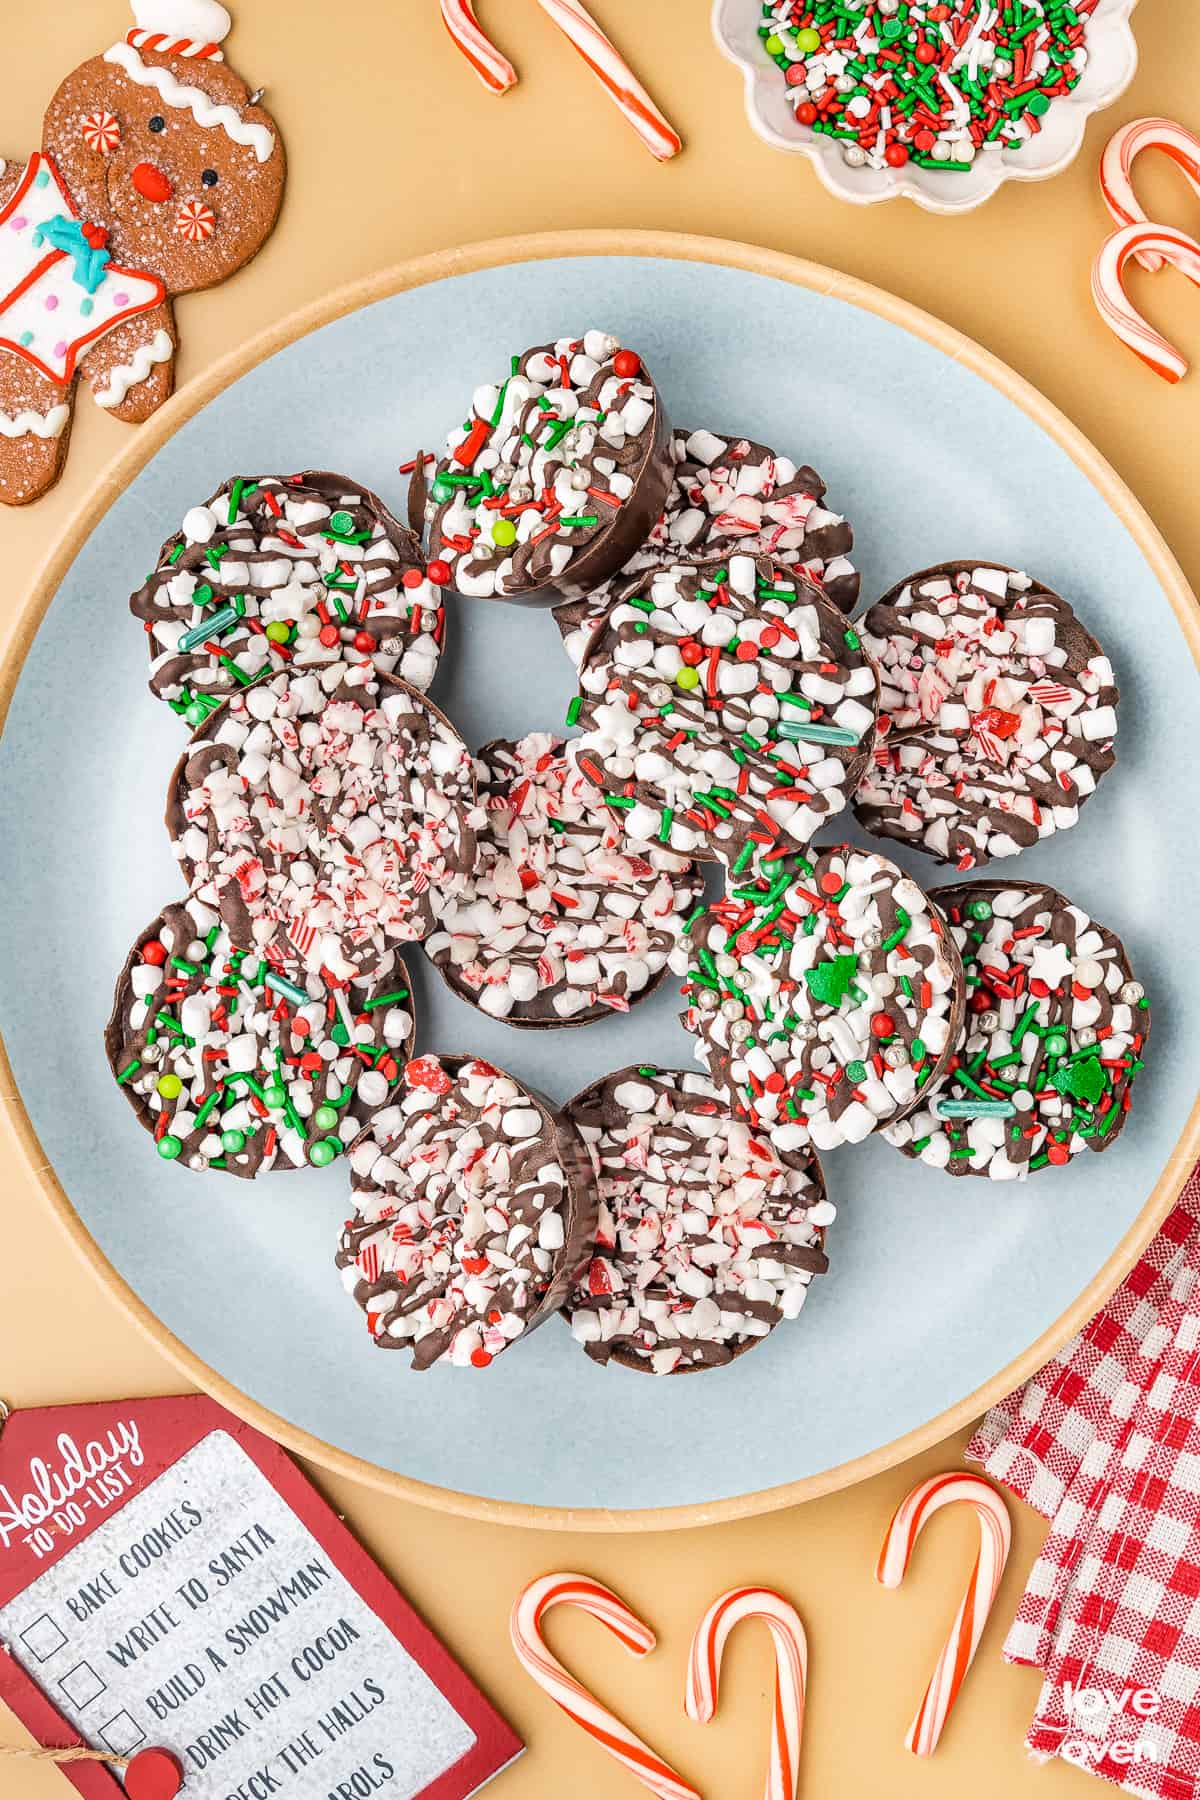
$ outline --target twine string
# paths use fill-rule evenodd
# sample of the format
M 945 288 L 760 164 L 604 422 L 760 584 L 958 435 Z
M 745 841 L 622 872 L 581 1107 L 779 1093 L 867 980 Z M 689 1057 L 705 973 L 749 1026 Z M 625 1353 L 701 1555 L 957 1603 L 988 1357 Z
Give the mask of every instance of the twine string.
M 24 1748 L 0 1746 L 0 1758 L 20 1758 L 37 1761 L 43 1761 L 61 1765 L 86 1761 L 109 1764 L 122 1769 L 128 1767 L 131 1758 L 80 1746 L 56 1748 L 50 1747 Z

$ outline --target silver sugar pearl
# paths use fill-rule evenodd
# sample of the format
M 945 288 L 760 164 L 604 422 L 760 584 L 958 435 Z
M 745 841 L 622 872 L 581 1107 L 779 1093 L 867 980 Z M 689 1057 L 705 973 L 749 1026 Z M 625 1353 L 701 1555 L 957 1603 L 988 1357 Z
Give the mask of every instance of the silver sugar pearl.
M 1087 1048 L 1096 1044 L 1098 1040 L 1096 1030 L 1089 1026 L 1077 1027 L 1074 1034 L 1078 1045 L 1082 1048 Z
M 897 14 L 899 7 L 899 0 L 877 0 L 877 11 L 883 17 L 891 17 Z
M 910 1062 L 910 1054 L 907 1048 L 901 1043 L 891 1043 L 883 1050 L 883 1060 L 888 1068 L 899 1069 L 908 1066 Z
M 718 974 L 728 977 L 734 975 L 738 972 L 738 963 L 734 957 L 726 953 L 718 953 L 715 957 L 715 966 Z
M 858 144 L 848 143 L 843 146 L 843 161 L 848 167 L 859 168 L 865 166 L 867 160 L 865 151 Z
M 814 1021 L 800 1018 L 792 1029 L 792 1034 L 794 1041 L 807 1042 L 815 1038 L 817 1034 L 817 1027 Z
M 731 1043 L 744 1043 L 752 1034 L 752 1028 L 748 1021 L 741 1020 L 731 1024 L 728 1033 Z
M 570 477 L 570 485 L 573 490 L 584 491 L 591 485 L 591 476 L 586 469 L 579 468 L 572 471 Z
M 733 998 L 728 998 L 723 1001 L 720 1008 L 721 1016 L 728 1021 L 741 1021 L 744 1017 L 745 1009 L 741 1002 Z
M 975 1019 L 975 1027 L 978 1032 L 988 1035 L 998 1030 L 1000 1026 L 1000 1016 L 997 1010 L 989 1010 L 977 1015 Z
M 700 1012 L 711 1012 L 716 1010 L 719 1004 L 718 997 L 711 989 L 700 988 L 694 996 L 694 1004 Z
M 883 932 L 877 927 L 868 927 L 859 935 L 859 944 L 866 950 L 873 950 L 879 948 L 883 941 Z
M 1118 997 L 1121 1003 L 1130 1006 L 1135 1006 L 1144 998 L 1145 992 L 1143 985 L 1136 981 L 1131 980 L 1124 983 L 1119 991 Z
M 516 472 L 514 465 L 503 461 L 496 464 L 492 472 L 493 477 L 495 482 L 503 484 L 512 480 Z
M 671 690 L 669 686 L 663 683 L 656 683 L 649 688 L 648 699 L 651 705 L 658 707 L 666 705 L 671 700 Z

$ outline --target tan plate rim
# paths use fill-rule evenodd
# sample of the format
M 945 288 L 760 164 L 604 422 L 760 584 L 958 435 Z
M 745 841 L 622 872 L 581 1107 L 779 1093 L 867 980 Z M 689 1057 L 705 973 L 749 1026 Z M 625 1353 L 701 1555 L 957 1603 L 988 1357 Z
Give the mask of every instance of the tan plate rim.
M 1152 521 L 1113 468 L 1075 426 L 1032 385 L 978 344 L 926 312 L 878 288 L 809 261 L 736 241 L 646 230 L 587 230 L 514 236 L 424 255 L 348 285 L 287 317 L 194 379 L 136 433 L 134 440 L 109 463 L 35 575 L 0 678 L 0 729 L 41 618 L 85 540 L 112 502 L 176 430 L 231 383 L 274 353 L 338 318 L 406 290 L 474 271 L 553 258 L 630 255 L 710 263 L 788 282 L 855 305 L 908 331 L 982 378 L 1013 402 L 1071 457 L 1133 537 L 1166 592 L 1194 658 L 1200 666 L 1200 609 L 1176 560 Z M 1055 1323 L 991 1380 L 924 1424 L 861 1457 L 802 1480 L 712 1503 L 631 1511 L 556 1508 L 492 1500 L 435 1487 L 383 1469 L 327 1444 L 243 1395 L 169 1331 L 100 1252 L 47 1161 L 23 1104 L 4 1047 L 0 1044 L 3 1115 L 49 1208 L 86 1264 L 154 1344 L 183 1374 L 235 1414 L 287 1447 L 336 1473 L 402 1499 L 465 1517 L 530 1528 L 624 1532 L 699 1527 L 776 1510 L 850 1486 L 918 1454 L 964 1426 L 1033 1374 L 1070 1335 L 1085 1325 L 1131 1267 L 1174 1201 L 1200 1151 L 1200 1096 L 1141 1213 L 1103 1267 Z

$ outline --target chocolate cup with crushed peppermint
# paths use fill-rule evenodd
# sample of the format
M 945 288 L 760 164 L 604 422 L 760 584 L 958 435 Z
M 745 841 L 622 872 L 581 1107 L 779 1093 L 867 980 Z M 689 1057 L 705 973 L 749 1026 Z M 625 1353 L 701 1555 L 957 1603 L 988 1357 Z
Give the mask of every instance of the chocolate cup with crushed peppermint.
M 642 435 L 646 441 L 640 459 L 633 466 L 619 470 L 632 478 L 633 492 L 618 508 L 611 509 L 611 523 L 603 519 L 557 578 L 548 572 L 495 595 L 470 595 L 463 598 L 546 609 L 564 603 L 583 601 L 594 588 L 618 574 L 652 531 L 665 506 L 674 473 L 670 451 L 671 425 L 656 383 L 643 364 L 639 377 L 653 387 L 652 418 Z M 426 509 L 430 560 L 440 560 L 445 555 L 440 525 L 452 501 L 436 504 L 430 497 Z M 420 479 L 430 496 L 439 474 L 465 472 L 451 457 L 441 457 L 431 480 L 422 473 Z M 522 361 L 548 346 L 533 346 L 523 354 Z M 452 561 L 451 586 L 455 586 Z
M 1079 904 L 1046 883 L 991 877 L 930 890 L 929 897 L 945 918 L 954 933 L 978 922 L 964 919 L 961 926 L 954 925 L 950 916 L 956 908 L 961 913 L 973 903 L 984 902 L 991 906 L 1000 894 L 1015 892 L 1031 896 L 1035 906 L 1051 913 L 1050 943 L 1068 943 L 1069 908 Z M 1097 1154 L 1111 1148 L 1124 1129 L 1128 1118 L 1127 1103 L 1137 1070 L 1107 1078 L 1110 1086 L 1090 1099 L 1084 1091 L 1070 1096 L 1076 1107 L 1095 1107 L 1098 1100 L 1111 1095 L 1110 1113 L 1116 1112 L 1114 1125 L 1084 1140 L 1085 1149 Z M 1072 1068 L 1103 1056 L 1105 1040 L 1098 1038 L 1079 1044 L 1071 1024 L 1071 1011 L 1077 999 L 1064 977 L 1065 996 L 1052 1010 L 1047 1026 L 1039 1028 L 1037 1035 L 1045 1041 L 1058 1025 L 1067 1041 L 1067 1054 Z M 1131 983 L 1140 990 L 1123 942 L 1112 930 L 1087 913 L 1089 928 L 1102 937 L 1102 949 L 1110 953 L 1108 966 L 1117 965 L 1122 977 L 1122 984 Z M 969 1104 L 976 1097 L 952 1072 L 945 1073 L 935 1088 L 923 1093 L 921 1106 L 936 1107 L 940 1102 L 955 1098 Z M 1137 1049 L 1126 1054 L 1141 1062 L 1151 1030 L 1151 1011 L 1141 991 L 1137 1000 L 1123 1003 L 1131 1006 L 1141 1042 Z M 972 1157 L 959 1156 L 947 1161 L 943 1171 L 957 1177 L 972 1176 L 978 1179 L 1000 1179 L 990 1174 L 990 1167 L 976 1168 Z M 982 1014 L 973 1007 L 968 1014 L 959 1049 L 975 1058 L 979 1050 L 971 1048 Z M 1040 1053 L 1022 1075 L 1021 1087 L 1038 1095 L 1044 1093 L 1047 1075 L 1037 1082 L 1026 1082 L 1027 1074 L 1043 1069 L 1048 1058 Z M 1111 1023 L 1114 996 L 1104 989 L 1099 1023 L 1084 1028 L 1089 1035 Z M 1030 1173 L 1037 1173 L 1040 1167 L 1057 1166 L 1043 1151 L 1029 1161 L 1026 1150 L 1017 1160 L 1025 1162 Z M 909 1159 L 924 1160 L 910 1142 L 896 1142 L 888 1129 L 884 1136 Z M 1040 1116 L 1036 1098 L 1033 1110 L 1012 1115 L 1022 1131 Z M 912 1132 L 912 1110 L 896 1123 Z M 1027 1146 L 1029 1140 L 1022 1137 L 1011 1140 L 1014 1148 Z M 941 1125 L 951 1124 L 946 1136 L 952 1140 L 953 1123 L 940 1120 Z M 1060 1163 L 1069 1162 L 1078 1152 L 1059 1158 Z M 970 969 L 970 955 L 964 950 L 963 961 Z M 964 1131 L 970 1119 L 961 1119 Z M 1026 987 L 1025 1003 L 1031 998 Z M 974 993 L 983 991 L 977 984 Z M 990 919 L 977 923 L 991 924 Z M 1090 989 L 1093 995 L 1102 990 Z
M 143 950 L 168 928 L 175 936 L 165 967 L 170 970 L 183 945 L 196 939 L 197 928 L 185 901 L 169 904 L 137 937 L 116 984 L 112 1011 L 104 1033 L 104 1045 L 111 1071 L 144 1128 L 156 1139 L 160 1114 L 134 1085 L 128 1071 L 131 1063 L 144 1059 L 150 1030 L 157 1029 L 159 1042 L 173 1038 L 162 1026 L 155 1028 L 152 1020 L 163 1010 L 165 999 L 144 1025 L 135 1029 L 127 1021 L 137 1001 L 132 985 L 133 969 L 144 963 Z M 411 1054 L 415 1035 L 415 1004 L 407 969 L 400 955 L 393 955 L 387 974 L 374 994 L 366 983 L 354 982 L 347 991 L 347 1006 L 356 1021 L 366 1009 L 373 1029 L 372 1050 L 390 1055 L 380 1060 L 389 1091 L 376 1103 L 368 1105 L 351 1098 L 346 1114 L 364 1129 L 377 1111 L 391 1102 L 400 1070 Z M 284 1160 L 274 1161 L 268 1170 L 262 1171 L 268 1128 L 266 1120 L 261 1127 L 247 1134 L 242 1150 L 225 1156 L 219 1165 L 208 1158 L 202 1166 L 242 1179 L 252 1179 L 261 1173 L 285 1172 L 308 1165 Z M 180 1150 L 170 1159 L 190 1168 L 203 1140 L 221 1127 L 214 1108 L 205 1123 L 182 1140 Z M 411 1021 L 403 1041 L 388 1046 L 383 1034 L 388 1011 L 380 1002 L 385 998 L 398 998 Z M 315 1102 L 308 1123 L 330 1093 L 329 1073 L 337 1057 L 324 1062 L 316 1083 L 307 1084 Z M 206 1079 L 222 1065 L 206 1058 L 204 1088 L 197 1107 L 224 1088 L 224 1078 Z M 148 1073 L 167 1074 L 174 1072 L 166 1058 L 141 1063 Z M 270 1121 L 277 1129 L 287 1121 L 282 1108 L 270 1108 Z M 306 978 L 293 968 L 285 979 L 303 989 Z M 267 1068 L 259 1085 L 265 1093 L 275 1078 Z M 281 990 L 277 996 L 292 1010 L 294 1001 Z M 183 1091 L 191 1111 L 190 1085 L 184 1078 Z M 205 983 L 191 981 L 186 992 L 197 992 Z M 311 1141 L 315 1144 L 336 1134 L 324 1131 Z M 395 1064 L 395 1074 L 387 1074 L 389 1062 Z M 234 1082 L 233 1090 L 240 1093 L 242 1084 Z
M 667 537 L 666 543 L 643 542 L 615 580 L 685 558 L 700 561 L 733 553 L 770 554 L 787 567 L 797 567 L 819 559 L 823 564 L 849 554 L 853 546 L 853 530 L 849 520 L 831 515 L 831 523 L 805 532 L 801 546 L 782 552 L 759 541 L 768 528 L 737 534 L 719 532 L 715 515 L 706 512 L 704 528 L 686 544 Z M 687 443 L 697 433 L 692 429 L 677 428 L 673 433 L 673 448 L 683 452 L 672 464 L 672 482 L 664 512 L 655 523 L 655 531 L 672 515 L 695 509 L 687 497 L 687 488 L 702 478 L 710 466 L 687 454 Z M 569 639 L 594 613 L 598 624 L 605 597 L 595 593 L 555 606 L 554 617 L 563 640 Z M 793 495 L 810 496 L 820 508 L 828 488 L 822 478 L 809 464 L 797 465 L 794 477 L 774 490 L 772 500 L 782 501 Z M 827 581 L 814 577 L 824 597 L 848 617 L 854 611 L 860 593 L 860 574 L 854 570 Z M 727 455 L 722 461 L 735 461 L 738 467 L 759 466 L 779 453 L 751 439 L 716 432 L 729 448 L 744 443 L 749 447 L 746 455 L 735 460 Z M 615 598 L 615 586 L 607 601 Z
M 500 1022 L 522 1030 L 564 1030 L 613 1018 L 615 1009 L 599 1001 L 581 1012 L 564 1018 L 553 1011 L 553 997 L 565 984 L 561 982 L 538 992 L 531 1001 L 515 1003 L 511 1012 L 499 1016 Z M 480 1011 L 480 990 L 469 986 L 447 953 L 427 947 L 427 953 L 450 990 Z M 657 872 L 688 894 L 688 904 L 677 913 L 681 922 L 703 898 L 704 880 L 694 863 L 688 863 L 689 873 Z M 626 995 L 630 1009 L 655 992 L 670 972 L 666 953 L 675 939 L 663 932 L 662 937 L 663 966 L 651 974 L 649 981 L 633 995 Z M 487 765 L 497 752 L 514 748 L 514 739 L 491 739 L 474 754 L 480 803 L 486 807 L 486 796 L 492 787 L 478 779 L 479 764 Z M 637 855 L 642 846 L 622 844 L 613 853 L 625 856 Z M 600 834 L 605 824 L 599 816 L 590 828 L 581 820 L 578 828 Z M 604 884 L 603 892 L 624 884 Z M 644 849 L 660 849 L 664 846 L 648 845 Z M 557 740 L 564 749 L 566 740 Z M 446 928 L 439 921 L 439 930 Z
M 608 1129 L 630 1114 L 614 1100 L 617 1084 L 648 1080 L 644 1065 L 630 1065 L 595 1080 L 568 1101 L 562 1111 L 578 1128 L 587 1125 Z M 783 1313 L 761 1301 L 743 1302 L 742 1310 L 761 1321 L 774 1311 L 767 1334 L 748 1336 L 732 1346 L 689 1340 L 663 1339 L 662 1349 L 690 1343 L 701 1352 L 692 1361 L 682 1361 L 668 1374 L 683 1375 L 726 1366 L 755 1348 L 784 1321 Z M 610 1363 L 659 1378 L 648 1358 L 629 1346 L 625 1339 L 579 1345 L 591 1359 L 604 1366 Z M 786 1246 L 768 1259 L 811 1271 L 813 1276 L 828 1272 L 829 1262 L 824 1250 L 825 1226 L 813 1225 L 814 1244 Z M 806 1148 L 786 1153 L 771 1152 L 780 1167 L 809 1180 L 815 1189 L 811 1205 L 828 1200 L 823 1168 L 814 1149 Z M 713 1081 L 700 1069 L 654 1068 L 654 1075 L 678 1084 L 686 1077 L 710 1081 L 718 1105 L 723 1099 Z M 587 1296 L 577 1308 L 568 1303 L 562 1311 L 569 1324 L 573 1311 L 598 1310 Z M 595 1169 L 597 1153 L 587 1146 Z M 588 1270 L 583 1269 L 574 1285 L 578 1286 Z M 603 1186 L 597 1171 L 598 1192 Z
M 425 570 L 420 536 L 394 516 L 380 496 L 346 476 L 327 470 L 305 470 L 292 480 L 275 476 L 230 477 L 199 506 L 210 510 L 238 483 L 277 482 L 292 498 L 310 498 L 351 514 L 356 530 L 369 529 L 377 523 L 398 553 L 395 564 L 374 559 L 371 565 L 380 576 L 394 571 L 395 583 L 377 582 L 378 586 L 396 585 L 398 602 L 403 600 L 402 576 L 409 569 Z M 179 619 L 181 609 L 164 596 L 171 581 L 182 572 L 195 575 L 201 582 L 214 572 L 207 552 L 234 536 L 278 536 L 279 523 L 272 514 L 270 531 L 252 527 L 245 519 L 232 526 L 220 517 L 213 539 L 189 544 L 180 529 L 164 540 L 154 570 L 129 600 L 130 613 L 147 624 Z M 174 711 L 187 712 L 185 703 L 169 698 L 172 688 L 193 688 L 199 671 L 209 676 L 196 690 L 200 700 L 218 703 L 239 690 L 236 681 L 203 645 L 163 660 L 147 628 L 149 660 L 154 665 L 149 685 L 156 698 L 168 699 Z M 410 616 L 396 612 L 370 615 L 345 622 L 342 647 L 362 631 L 382 646 L 390 640 L 398 641 L 397 657 L 402 660 L 410 629 Z M 229 552 L 237 563 L 278 562 L 287 552 L 278 549 Z M 439 595 L 441 654 L 445 649 L 445 606 Z M 274 589 L 251 587 L 246 591 L 256 599 L 267 599 Z M 269 673 L 279 673 L 289 665 L 284 659 L 268 663 Z M 224 635 L 218 640 L 226 651 L 231 640 Z
M 479 1062 L 517 1087 L 521 1099 L 539 1114 L 546 1153 L 563 1171 L 565 1200 L 564 1243 L 554 1256 L 551 1277 L 526 1314 L 523 1330 L 511 1343 L 518 1343 L 560 1310 L 583 1269 L 587 1267 L 594 1249 L 599 1207 L 597 1184 L 592 1159 L 572 1120 L 544 1095 L 487 1059 L 467 1054 L 444 1055 L 434 1052 L 426 1054 L 455 1080 L 466 1064 Z M 454 1333 L 444 1328 L 420 1341 L 429 1347 L 424 1352 L 412 1338 L 389 1338 L 383 1331 L 371 1337 L 376 1348 L 411 1352 L 413 1370 L 425 1370 L 439 1360 Z M 346 1224 L 335 1260 L 340 1271 L 357 1263 L 360 1243 L 380 1228 L 378 1222 L 368 1226 L 359 1209 Z M 372 1283 L 361 1277 L 353 1286 L 353 1297 L 366 1314 L 374 1300 L 401 1292 L 406 1284 L 384 1275 Z M 369 1124 L 348 1148 L 352 1193 L 381 1192 L 353 1170 L 354 1151 L 372 1134 Z M 421 1289 L 422 1301 L 433 1297 L 427 1289 Z M 456 1250 L 453 1275 L 460 1267 Z M 388 1104 L 397 1104 L 393 1094 Z
M 715 714 L 702 685 L 681 691 L 651 669 L 619 670 L 613 659 L 615 644 L 635 639 L 638 619 L 613 623 L 615 609 L 644 595 L 653 582 L 673 573 L 694 590 L 713 583 L 742 553 L 694 564 L 684 557 L 659 569 L 646 569 L 618 588 L 612 607 L 593 632 L 580 668 L 581 702 L 574 714 L 583 735 L 578 764 L 586 772 L 585 759 L 599 769 L 602 779 L 593 781 L 605 805 L 626 806 L 631 798 L 664 819 L 669 802 L 664 790 L 644 778 L 609 775 L 599 754 L 587 746 L 597 707 L 604 702 L 607 689 L 591 695 L 585 688 L 587 677 L 619 674 L 626 689 L 638 692 L 640 728 L 633 755 L 656 750 L 676 761 L 652 732 L 651 715 L 659 716 L 662 703 L 649 698 L 654 687 L 670 691 L 673 706 L 672 725 L 696 724 L 693 704 L 698 705 L 700 733 L 712 747 L 730 753 L 743 744 Z M 832 658 L 847 671 L 847 686 L 841 701 L 824 703 L 820 710 L 830 712 L 851 699 L 872 715 L 871 725 L 854 745 L 813 744 L 813 751 L 842 763 L 838 804 L 828 807 L 829 788 L 811 791 L 809 797 L 822 804 L 815 823 L 802 839 L 788 826 L 776 826 L 774 836 L 761 839 L 763 849 L 808 843 L 848 805 L 874 754 L 879 690 L 878 675 L 854 628 L 798 568 L 785 568 L 769 557 L 753 556 L 757 586 L 784 582 L 794 589 L 792 607 L 811 606 L 818 619 L 822 658 L 796 662 L 788 693 L 801 691 L 805 677 L 815 677 Z M 671 847 L 700 861 L 720 861 L 735 866 L 763 830 L 761 796 L 723 799 L 725 818 L 713 811 L 709 834 L 686 844 L 666 840 Z M 736 602 L 741 627 L 777 627 L 786 610 L 757 599 L 752 603 L 739 595 Z M 768 774 L 766 749 L 788 739 L 784 717 L 750 764 L 762 787 Z M 870 672 L 870 690 L 851 696 L 848 683 L 859 667 Z M 679 644 L 687 635 L 662 632 L 661 644 Z M 673 811 L 672 834 L 684 823 L 689 823 L 677 807 Z M 642 835 L 658 838 L 658 826 Z M 778 782 L 772 766 L 770 782 Z
M 1078 676 L 1092 658 L 1106 656 L 1103 647 L 1085 628 L 1068 600 L 1023 571 L 998 561 L 977 558 L 949 560 L 912 573 L 889 589 L 858 621 L 862 633 L 880 640 L 908 633 L 907 615 L 897 610 L 896 602 L 905 589 L 939 576 L 952 582 L 958 574 L 988 568 L 1007 575 L 1025 575 L 1031 582 L 1024 595 L 1046 603 L 1055 621 L 1057 644 L 1066 650 L 1068 659 L 1063 672 Z M 948 850 L 944 855 L 926 845 L 923 832 L 906 832 L 898 823 L 901 801 L 885 805 L 867 800 L 860 791 L 851 803 L 861 826 L 874 836 L 894 840 L 942 864 L 966 868 L 987 866 L 994 858 L 962 834 L 963 827 L 988 819 L 996 834 L 1013 837 L 1021 850 L 1040 842 L 1038 826 L 1020 816 L 955 795 L 961 819 L 950 826 Z M 1073 755 L 1090 769 L 1097 786 L 1117 760 L 1111 741 L 1090 741 L 1081 736 L 1070 738 Z M 935 720 L 878 735 L 877 749 L 880 756 L 892 745 L 949 734 L 938 733 Z M 1065 791 L 1054 781 L 1028 782 L 1018 791 L 1030 794 L 1040 807 L 1051 808 L 1062 803 Z M 1099 703 L 1117 708 L 1120 690 L 1114 681 L 1099 691 Z M 1080 810 L 1091 795 L 1076 790 L 1072 803 Z M 881 694 L 890 677 L 880 663 Z M 931 752 L 941 763 L 947 753 L 940 748 Z M 1046 679 L 1054 680 L 1058 671 L 1051 670 Z
M 220 724 L 224 703 L 194 732 L 169 781 L 164 819 L 172 847 L 189 890 L 195 885 L 196 865 L 182 850 L 184 834 L 197 824 L 185 816 L 188 790 L 203 783 L 213 766 L 234 767 L 238 759 L 233 747 L 212 742 Z M 235 882 L 228 881 L 223 888 L 217 908 L 236 943 L 253 943 L 253 918 Z M 448 716 L 423 693 L 394 675 L 375 675 L 371 682 L 382 690 L 409 694 L 414 714 L 430 713 L 461 745 L 470 761 L 465 742 Z M 462 863 L 464 870 L 473 865 L 476 852 L 474 833 L 467 816 L 475 801 L 474 780 L 469 795 L 455 803 L 462 818 Z M 327 703 L 348 702 L 361 705 L 373 685 L 357 686 L 342 683 L 325 696 Z M 359 945 L 349 947 L 360 960 L 359 978 L 368 978 L 378 963 L 389 953 L 389 947 L 376 954 Z M 211 854 L 221 847 L 221 833 L 211 818 L 204 823 Z M 293 959 L 296 953 L 284 936 L 281 924 L 278 947 L 284 958 Z M 287 671 L 274 671 L 273 678 Z

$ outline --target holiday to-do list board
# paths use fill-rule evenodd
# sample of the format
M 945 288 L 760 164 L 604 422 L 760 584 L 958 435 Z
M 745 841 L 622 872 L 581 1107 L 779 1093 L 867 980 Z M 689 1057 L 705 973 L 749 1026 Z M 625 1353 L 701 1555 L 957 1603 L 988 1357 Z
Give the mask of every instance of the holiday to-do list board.
M 14 1412 L 0 1438 L 0 1694 L 43 1744 L 83 1743 L 125 1757 L 155 1745 L 170 1750 L 183 1769 L 187 1800 L 463 1800 L 520 1753 L 520 1742 L 281 1450 L 203 1397 Z M 90 1800 L 119 1800 L 120 1774 L 101 1764 L 76 1763 L 61 1771 Z

